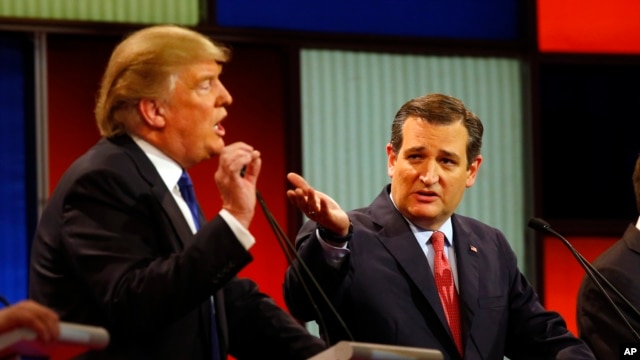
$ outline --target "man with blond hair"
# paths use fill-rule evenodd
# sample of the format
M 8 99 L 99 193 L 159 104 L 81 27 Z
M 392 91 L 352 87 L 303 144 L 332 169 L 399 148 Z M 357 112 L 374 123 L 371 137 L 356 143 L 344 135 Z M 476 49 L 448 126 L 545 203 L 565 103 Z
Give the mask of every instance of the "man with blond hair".
M 30 276 L 30 296 L 59 313 L 61 320 L 105 327 L 111 333 L 111 343 L 104 352 L 86 354 L 88 359 L 225 359 L 228 353 L 238 359 L 305 359 L 324 349 L 324 343 L 309 333 L 249 280 L 236 278 L 236 274 L 253 259 L 248 250 L 256 241 L 248 231 L 256 206 L 256 184 L 261 167 L 260 152 L 242 141 L 225 145 L 223 121 L 233 99 L 218 77 L 230 51 L 197 32 L 177 26 L 164 25 L 146 28 L 132 34 L 115 48 L 104 73 L 95 112 L 102 139 L 72 164 L 61 179 L 42 215 L 33 243 Z M 186 169 L 216 155 L 220 160 L 214 177 L 222 199 L 222 210 L 207 223 L 195 199 Z

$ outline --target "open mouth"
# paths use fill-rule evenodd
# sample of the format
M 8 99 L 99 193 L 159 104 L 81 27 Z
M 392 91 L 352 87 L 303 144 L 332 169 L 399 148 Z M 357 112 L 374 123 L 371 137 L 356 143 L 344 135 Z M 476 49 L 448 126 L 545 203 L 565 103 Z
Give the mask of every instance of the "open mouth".
M 224 136 L 225 134 L 225 130 L 221 123 L 218 123 L 214 125 L 214 131 L 220 136 Z

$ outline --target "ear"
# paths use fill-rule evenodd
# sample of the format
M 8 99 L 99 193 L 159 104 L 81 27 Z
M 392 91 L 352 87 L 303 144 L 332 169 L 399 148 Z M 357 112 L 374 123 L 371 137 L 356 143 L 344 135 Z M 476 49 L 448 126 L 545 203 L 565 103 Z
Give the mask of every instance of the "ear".
M 141 99 L 138 104 L 138 108 L 141 115 L 143 119 L 146 124 L 153 128 L 162 128 L 166 125 L 165 110 L 162 105 L 157 100 L 147 99 Z
M 395 152 L 393 150 L 392 144 L 388 143 L 386 147 L 386 150 L 388 158 L 388 175 L 391 179 L 393 176 L 395 163 L 396 163 L 397 156 Z
M 483 159 L 481 155 L 478 155 L 471 163 L 468 170 L 467 169 L 467 174 L 466 187 L 469 188 L 475 183 L 475 180 L 477 175 Z

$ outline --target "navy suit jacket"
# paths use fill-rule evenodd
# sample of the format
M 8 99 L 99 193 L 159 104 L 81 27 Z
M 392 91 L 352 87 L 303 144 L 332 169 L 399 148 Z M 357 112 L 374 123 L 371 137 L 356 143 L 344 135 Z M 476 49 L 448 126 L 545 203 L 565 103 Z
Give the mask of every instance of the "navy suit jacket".
M 596 285 L 586 276 L 583 281 L 578 295 L 577 308 L 577 322 L 580 337 L 590 346 L 598 359 L 616 359 L 620 357 L 619 350 L 619 345 L 625 343 L 639 343 L 637 339 Z M 640 274 L 640 232 L 634 224 L 630 224 L 621 239 L 600 255 L 592 264 L 636 309 L 640 309 L 640 284 L 638 284 L 638 274 Z M 636 332 L 640 333 L 640 316 L 627 305 L 611 291 L 607 291 Z M 600 281 L 606 290 L 606 285 Z
M 209 299 L 214 293 L 222 358 L 229 352 L 238 359 L 283 358 L 304 359 L 324 349 L 322 341 L 311 335 L 267 296 L 259 292 L 254 282 L 234 276 L 253 259 L 239 242 L 225 221 L 219 215 L 207 223 L 194 236 L 174 199 L 151 162 L 129 136 L 120 136 L 109 139 L 103 139 L 70 166 L 61 179 L 40 219 L 33 242 L 29 285 L 30 297 L 55 310 L 63 321 L 106 327 L 111 336 L 110 346 L 104 351 L 85 354 L 87 359 L 211 359 L 210 308 Z
M 346 331 L 323 305 L 318 294 L 313 294 L 322 311 L 322 320 L 332 343 L 342 339 L 348 339 L 348 330 L 356 341 L 438 349 L 444 353 L 446 359 L 460 359 L 448 327 L 444 313 L 427 260 L 407 223 L 389 199 L 389 184 L 369 207 L 349 212 L 354 228 L 353 236 L 348 244 L 350 254 L 339 269 L 329 267 L 315 233 L 315 223 L 307 222 L 302 228 L 297 239 L 297 246 L 303 259 L 346 324 Z M 465 359 L 503 360 L 504 355 L 514 359 L 593 359 L 593 355 L 583 342 L 571 335 L 566 328 L 564 320 L 556 313 L 545 311 L 533 289 L 518 269 L 515 254 L 500 231 L 471 218 L 455 215 L 452 219 L 458 274 Z M 318 319 L 303 291 L 299 280 L 290 267 L 285 281 L 285 299 L 293 315 L 305 320 Z

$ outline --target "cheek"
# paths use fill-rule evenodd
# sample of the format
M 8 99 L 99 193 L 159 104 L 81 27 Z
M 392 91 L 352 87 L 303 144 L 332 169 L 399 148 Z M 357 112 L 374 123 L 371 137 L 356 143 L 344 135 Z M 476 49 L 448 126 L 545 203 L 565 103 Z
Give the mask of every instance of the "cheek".
M 399 192 L 403 192 L 409 191 L 409 189 L 413 188 L 413 179 L 409 175 L 397 168 L 396 169 L 392 178 L 392 181 L 395 185 Z

